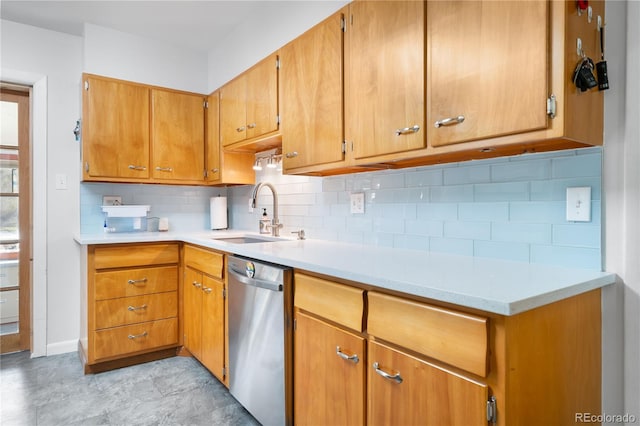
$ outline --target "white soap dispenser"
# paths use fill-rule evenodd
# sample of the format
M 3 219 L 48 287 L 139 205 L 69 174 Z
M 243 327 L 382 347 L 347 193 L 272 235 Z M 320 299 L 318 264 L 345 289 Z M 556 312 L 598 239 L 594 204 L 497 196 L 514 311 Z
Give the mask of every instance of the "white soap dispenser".
M 263 208 L 263 213 L 261 218 L 259 222 L 259 228 L 260 234 L 269 234 L 270 232 L 270 224 L 271 220 L 269 218 L 267 214 L 266 208 Z

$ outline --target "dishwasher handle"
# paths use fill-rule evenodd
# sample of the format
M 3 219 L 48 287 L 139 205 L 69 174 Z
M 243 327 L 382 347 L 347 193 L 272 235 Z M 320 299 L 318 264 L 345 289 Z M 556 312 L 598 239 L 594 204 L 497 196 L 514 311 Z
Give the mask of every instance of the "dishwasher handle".
M 265 289 L 273 291 L 283 291 L 283 287 L 282 283 L 271 281 L 262 280 L 254 278 L 250 278 L 246 276 L 239 273 L 235 270 L 230 268 L 228 270 L 229 274 L 233 276 L 233 278 L 243 284 Z

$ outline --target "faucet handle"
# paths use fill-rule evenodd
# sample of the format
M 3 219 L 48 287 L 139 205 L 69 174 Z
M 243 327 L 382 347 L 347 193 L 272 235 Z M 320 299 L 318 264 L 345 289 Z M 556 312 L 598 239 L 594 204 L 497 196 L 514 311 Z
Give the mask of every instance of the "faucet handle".
M 294 231 L 290 232 L 293 234 L 297 234 L 298 238 L 298 240 L 303 240 L 306 238 L 304 229 L 300 229 L 299 231 Z

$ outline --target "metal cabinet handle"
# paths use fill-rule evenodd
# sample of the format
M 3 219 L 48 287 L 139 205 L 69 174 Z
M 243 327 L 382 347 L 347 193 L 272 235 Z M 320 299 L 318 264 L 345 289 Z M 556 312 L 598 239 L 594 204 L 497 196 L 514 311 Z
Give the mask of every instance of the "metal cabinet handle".
M 132 170 L 135 170 L 142 171 L 146 170 L 146 168 L 145 166 L 135 165 L 128 165 L 128 168 Z
M 403 382 L 403 380 L 398 371 L 396 374 L 392 375 L 386 372 L 379 368 L 379 366 L 378 362 L 374 362 L 373 367 L 378 374 L 383 377 L 387 379 L 392 380 L 399 384 Z
M 192 285 L 197 288 L 201 288 L 202 284 L 196 281 L 194 281 L 193 280 Z
M 413 125 L 415 126 L 396 129 L 395 134 L 398 136 L 403 135 L 416 133 L 420 130 L 420 126 L 418 125 Z
M 241 126 L 237 128 L 236 129 L 237 132 L 242 132 L 246 130 L 246 127 L 245 126 Z
M 340 357 L 345 360 L 350 361 L 356 364 L 359 362 L 359 358 L 357 354 L 349 355 L 345 354 L 347 353 L 342 352 L 340 346 L 336 346 L 336 354 Z
M 127 284 L 133 285 L 142 284 L 147 284 L 145 283 L 149 280 L 145 277 L 141 279 L 129 279 L 127 282 Z
M 159 171 L 172 172 L 173 170 L 173 168 L 169 167 L 162 167 L 158 166 L 154 168 L 156 169 L 154 170 Z
M 293 158 L 298 156 L 298 152 L 296 151 L 292 152 L 290 152 L 285 154 L 286 158 Z
M 252 124 L 248 124 L 247 127 L 248 129 L 252 129 L 256 127 L 256 123 L 250 123 Z
M 204 287 L 202 288 L 204 292 L 208 294 L 212 292 L 212 288 Z
M 215 168 L 211 169 L 211 172 L 216 173 L 219 171 L 219 168 Z
M 452 117 L 436 121 L 435 123 L 435 127 L 438 128 L 442 126 L 448 126 L 463 123 L 465 119 L 464 115 L 460 115 L 456 117 Z
M 128 335 L 129 340 L 130 339 L 134 339 L 148 336 L 148 334 L 145 330 L 143 333 L 136 335 Z
M 130 306 L 129 305 L 127 309 L 130 311 L 144 310 L 147 309 L 147 305 L 145 304 L 142 305 L 138 307 Z

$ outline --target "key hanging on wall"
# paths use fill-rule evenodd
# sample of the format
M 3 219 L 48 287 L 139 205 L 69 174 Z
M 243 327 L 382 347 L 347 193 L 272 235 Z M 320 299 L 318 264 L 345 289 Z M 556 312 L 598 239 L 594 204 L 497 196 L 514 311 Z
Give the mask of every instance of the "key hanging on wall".
M 599 33 L 600 39 L 601 61 L 596 64 L 596 69 L 598 85 L 598 88 L 600 91 L 609 89 L 608 75 L 607 70 L 607 64 L 604 58 L 604 28 L 601 16 L 597 16 L 597 25 Z

